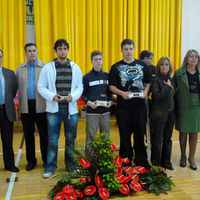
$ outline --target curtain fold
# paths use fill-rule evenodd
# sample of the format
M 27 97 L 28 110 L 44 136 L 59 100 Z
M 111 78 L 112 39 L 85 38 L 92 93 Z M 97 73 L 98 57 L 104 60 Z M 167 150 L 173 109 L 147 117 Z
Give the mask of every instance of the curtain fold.
M 135 43 L 135 50 L 134 57 L 138 59 L 139 53 L 143 50 L 151 50 L 154 54 L 154 63 L 155 65 L 161 56 L 169 56 L 173 62 L 174 70 L 180 66 L 181 62 L 181 45 L 182 11 L 182 0 L 58 0 L 34 0 L 34 6 L 36 41 L 38 46 L 39 56 L 43 61 L 48 62 L 55 57 L 55 53 L 53 49 L 54 42 L 60 38 L 65 38 L 70 44 L 69 58 L 76 62 L 81 68 L 84 74 L 92 68 L 90 57 L 91 51 L 100 49 L 103 53 L 103 58 L 104 62 L 103 67 L 104 71 L 109 71 L 111 65 L 122 58 L 120 43 L 125 38 L 131 38 Z
M 24 49 L 24 45 L 26 41 L 26 1 L 24 0 L 10 0 L 8 1 L 4 0 L 0 0 L 0 47 L 3 51 L 4 52 L 3 63 L 2 65 L 10 69 L 15 70 L 17 66 L 25 60 Z

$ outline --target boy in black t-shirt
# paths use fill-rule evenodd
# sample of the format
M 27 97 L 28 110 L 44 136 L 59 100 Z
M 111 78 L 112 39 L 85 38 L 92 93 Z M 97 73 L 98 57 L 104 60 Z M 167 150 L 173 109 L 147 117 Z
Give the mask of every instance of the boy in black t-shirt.
M 117 95 L 117 114 L 116 112 L 118 126 L 120 135 L 120 153 L 119 153 L 122 158 L 128 157 L 132 162 L 133 152 L 131 142 L 131 136 L 134 132 L 134 145 L 135 153 L 134 164 L 144 166 L 147 170 L 151 167 L 147 160 L 147 154 L 144 143 L 144 135 L 146 131 L 146 116 L 145 97 L 147 96 L 150 85 L 150 79 L 149 72 L 147 66 L 143 61 L 137 60 L 133 58 L 134 48 L 134 42 L 129 39 L 124 39 L 121 44 L 121 49 L 123 56 L 123 60 L 116 63 L 112 66 L 109 75 L 109 87 L 111 91 Z M 131 94 L 135 94 L 133 93 L 142 94 L 141 97 L 131 97 Z

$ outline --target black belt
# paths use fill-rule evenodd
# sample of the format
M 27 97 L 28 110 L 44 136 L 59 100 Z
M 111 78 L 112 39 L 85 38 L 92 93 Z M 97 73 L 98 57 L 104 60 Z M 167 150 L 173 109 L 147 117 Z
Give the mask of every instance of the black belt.
M 5 108 L 5 104 L 0 104 L 0 109 L 1 109 Z

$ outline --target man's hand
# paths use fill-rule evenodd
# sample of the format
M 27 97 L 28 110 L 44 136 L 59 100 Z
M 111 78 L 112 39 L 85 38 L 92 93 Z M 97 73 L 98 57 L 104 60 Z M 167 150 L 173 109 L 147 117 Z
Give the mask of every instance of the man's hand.
M 129 93 L 129 91 L 123 92 L 125 91 L 121 91 L 121 94 L 119 95 L 121 95 L 123 99 L 128 100 L 132 98 L 129 96 L 130 91 Z
M 96 101 L 94 102 L 89 101 L 88 100 L 87 105 L 94 109 L 97 108 Z
M 112 106 L 113 102 L 112 101 L 108 101 L 107 104 L 107 106 L 105 107 L 110 108 Z
M 72 95 L 69 94 L 67 97 L 67 100 L 69 103 L 72 102 Z
M 53 98 L 54 101 L 58 102 L 62 101 L 61 96 L 62 95 L 55 95 Z
M 144 90 L 141 91 L 141 93 L 143 93 L 143 96 L 139 98 L 144 99 L 145 99 L 147 95 L 147 92 Z

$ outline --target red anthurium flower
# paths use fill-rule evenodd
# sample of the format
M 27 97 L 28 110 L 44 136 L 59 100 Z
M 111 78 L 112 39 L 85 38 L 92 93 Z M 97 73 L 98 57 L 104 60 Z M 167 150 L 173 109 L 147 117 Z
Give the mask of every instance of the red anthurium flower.
M 71 195 L 66 195 L 66 200 L 76 200 L 77 198 L 76 194 L 69 194 Z
M 84 189 L 84 193 L 85 195 L 90 196 L 96 192 L 96 187 L 91 185 L 89 186 L 88 186 Z
M 57 193 L 57 194 L 54 198 L 54 200 L 64 200 L 65 198 L 65 194 L 62 192 L 61 192 Z
M 121 174 L 118 174 L 120 175 L 116 175 L 118 176 L 116 177 L 119 182 L 119 183 L 123 183 L 124 179 L 125 179 L 125 175 Z
M 117 164 L 118 167 L 121 167 L 122 165 L 122 158 L 119 156 L 115 156 L 117 157 L 113 160 L 113 164 Z
M 135 191 L 141 191 L 142 190 L 142 186 L 141 186 L 139 182 L 138 184 L 138 182 L 133 180 L 130 185 L 131 188 Z
M 122 159 L 123 163 L 127 164 L 131 162 L 130 161 L 128 158 L 124 158 Z
M 80 190 L 76 189 L 75 192 L 77 197 L 79 198 L 83 198 L 84 195 Z
M 90 167 L 90 162 L 88 160 L 84 159 L 80 159 L 79 161 L 80 165 L 86 168 Z
M 98 192 L 100 196 L 103 200 L 107 200 L 109 197 L 109 190 L 108 192 L 107 188 L 103 187 L 101 188 L 100 189 L 99 187 Z
M 87 181 L 90 182 L 91 180 L 92 179 L 87 177 L 84 177 L 80 178 L 80 181 L 83 183 L 87 183 Z
M 122 174 L 122 169 L 118 167 L 116 173 L 118 174 Z
M 147 184 L 141 180 L 139 180 L 139 181 L 143 188 L 146 188 L 147 186 Z
M 135 174 L 134 174 L 132 175 L 131 176 L 131 180 L 138 180 L 139 179 L 139 175 Z
M 130 176 L 125 176 L 122 182 L 122 183 L 126 183 L 131 180 L 132 177 Z
M 95 182 L 98 188 L 102 188 L 103 187 L 103 183 L 102 179 L 99 175 L 95 175 Z
M 69 194 L 74 193 L 74 189 L 72 185 L 67 185 L 63 187 L 63 192 L 67 194 Z
M 130 190 L 127 184 L 122 184 L 122 186 L 123 187 L 119 188 L 119 190 L 121 193 L 126 195 L 130 193 Z
M 113 144 L 111 145 L 111 149 L 108 151 L 112 152 L 116 152 L 117 151 L 117 147 Z
M 123 170 L 128 174 L 132 174 L 134 170 L 132 167 L 128 166 L 124 167 L 121 169 Z
M 145 169 L 145 168 L 141 166 L 137 166 L 133 168 L 137 171 L 137 172 L 142 174 L 143 173 L 147 172 L 148 170 Z

